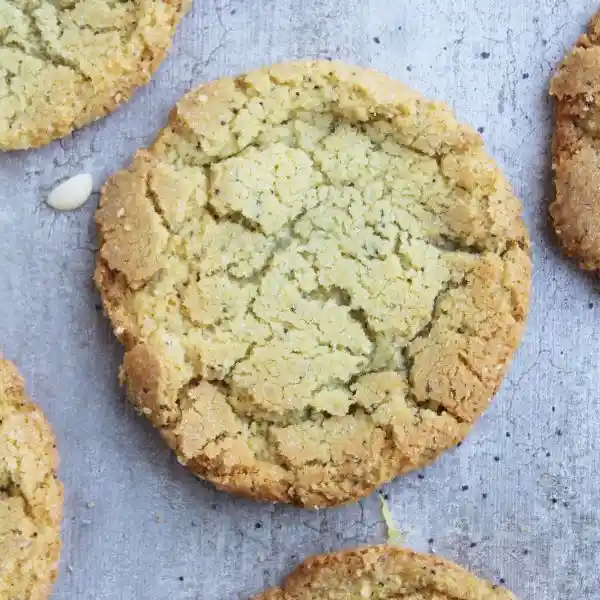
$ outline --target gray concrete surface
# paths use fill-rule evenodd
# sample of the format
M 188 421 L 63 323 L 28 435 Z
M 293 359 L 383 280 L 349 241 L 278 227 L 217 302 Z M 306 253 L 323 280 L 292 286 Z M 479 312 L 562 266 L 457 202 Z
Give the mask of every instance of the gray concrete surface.
M 385 486 L 392 511 L 411 548 L 436 551 L 496 581 L 504 580 L 523 600 L 598 599 L 600 592 L 600 443 L 600 360 L 600 287 L 597 279 L 580 273 L 561 257 L 547 223 L 547 206 L 551 193 L 548 148 L 552 112 L 546 97 L 548 78 L 560 56 L 573 42 L 598 4 L 591 0 L 513 0 L 421 0 L 198 0 L 179 30 L 172 53 L 152 83 L 114 115 L 42 150 L 0 155 L 0 342 L 5 354 L 19 363 L 35 399 L 44 407 L 58 434 L 67 500 L 61 572 L 54 596 L 55 600 L 222 600 L 244 598 L 276 581 L 300 559 L 312 553 L 384 539 L 379 502 L 376 495 L 354 506 L 318 512 L 257 504 L 226 496 L 185 474 L 148 425 L 127 408 L 115 380 L 121 352 L 101 314 L 91 281 L 95 237 L 92 218 L 97 196 L 83 210 L 68 214 L 55 214 L 42 202 L 49 189 L 63 177 L 90 170 L 97 190 L 108 174 L 126 165 L 136 147 L 149 142 L 165 120 L 168 108 L 193 84 L 279 60 L 311 56 L 334 57 L 379 68 L 454 106 L 460 117 L 483 129 L 489 150 L 497 157 L 522 199 L 534 244 L 534 299 L 525 340 L 498 397 L 469 439 L 430 468 Z

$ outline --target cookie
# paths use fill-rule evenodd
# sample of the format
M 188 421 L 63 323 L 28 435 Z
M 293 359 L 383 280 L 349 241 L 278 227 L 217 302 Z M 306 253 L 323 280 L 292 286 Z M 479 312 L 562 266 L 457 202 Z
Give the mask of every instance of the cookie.
M 191 0 L 134 0 L 126 2 L 114 0 L 17 0 L 0 0 L 0 30 L 2 37 L 0 48 L 0 150 L 8 150 L 41 146 L 109 113 L 132 95 L 136 88 L 146 83 L 165 55 L 180 17 L 191 4 Z
M 600 268 L 600 109 L 598 105 L 600 101 L 600 11 L 591 20 L 588 31 L 578 39 L 574 48 L 563 61 L 551 82 L 550 93 L 555 99 L 555 125 L 553 141 L 553 166 L 555 174 L 556 197 L 551 205 L 550 210 L 556 231 L 567 255 L 575 258 L 582 269 L 593 270 Z
M 168 124 L 149 149 L 138 151 L 130 168 L 114 175 L 103 188 L 96 217 L 100 243 L 95 278 L 107 312 L 126 351 L 121 374 L 134 404 L 160 431 L 186 468 L 226 490 L 255 498 L 311 506 L 327 506 L 358 499 L 395 476 L 424 465 L 464 437 L 497 388 L 521 335 L 528 301 L 530 277 L 529 243 L 516 198 L 472 129 L 458 124 L 447 107 L 428 101 L 382 74 L 337 63 L 316 61 L 285 64 L 209 83 L 187 94 L 172 111 Z
M 366 599 L 389 600 L 401 598 L 407 600 L 517 600 L 508 590 L 481 580 L 457 565 L 440 558 L 390 546 L 373 546 L 312 557 L 307 560 L 288 577 L 281 588 L 273 589 L 257 596 L 252 600 L 343 600 Z
M 0 555 L 0 600 L 42 600 L 49 597 L 52 585 L 56 576 L 60 545 L 60 524 L 63 500 L 63 490 L 56 474 L 58 459 L 54 436 L 40 409 L 25 395 L 23 381 L 13 364 L 0 357 Z

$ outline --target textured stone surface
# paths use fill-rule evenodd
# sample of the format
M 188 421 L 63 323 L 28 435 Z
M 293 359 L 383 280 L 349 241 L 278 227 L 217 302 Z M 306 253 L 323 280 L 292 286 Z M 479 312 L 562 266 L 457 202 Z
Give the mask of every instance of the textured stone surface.
M 56 600 L 203 599 L 244 598 L 274 583 L 309 553 L 383 540 L 379 499 L 374 496 L 351 507 L 315 512 L 258 504 L 224 496 L 186 474 L 148 425 L 128 408 L 115 380 L 121 352 L 100 312 L 91 281 L 95 237 L 92 219 L 96 198 L 76 213 L 57 214 L 43 200 L 59 180 L 86 170 L 93 173 L 96 190 L 108 174 L 126 166 L 136 147 L 149 142 L 165 121 L 168 109 L 192 84 L 284 59 L 331 56 L 377 68 L 453 105 L 459 118 L 484 129 L 485 140 L 523 200 L 534 247 L 533 303 L 524 342 L 497 399 L 467 441 L 426 470 L 398 480 L 384 490 L 407 544 L 417 550 L 433 549 L 481 575 L 505 582 L 521 599 L 595 598 L 600 584 L 600 504 L 597 499 L 600 425 L 598 414 L 600 287 L 595 277 L 582 274 L 561 255 L 547 221 L 547 208 L 551 191 L 548 147 L 552 108 L 546 98 L 548 78 L 554 66 L 584 28 L 598 4 L 590 0 L 514 3 L 466 0 L 411 3 L 385 0 L 295 1 L 198 0 L 177 34 L 174 49 L 152 83 L 112 116 L 42 150 L 0 155 L 0 343 L 6 356 L 17 361 L 34 396 L 56 429 L 62 455 L 61 474 L 66 490 L 65 542 Z

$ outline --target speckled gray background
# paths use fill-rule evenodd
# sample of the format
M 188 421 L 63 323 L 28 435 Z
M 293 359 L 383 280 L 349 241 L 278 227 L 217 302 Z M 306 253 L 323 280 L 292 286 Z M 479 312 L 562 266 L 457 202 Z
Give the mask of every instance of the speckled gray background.
M 561 257 L 548 227 L 550 105 L 545 97 L 549 74 L 599 4 L 591 0 L 420 0 L 196 0 L 193 12 L 182 22 L 173 50 L 152 83 L 114 115 L 40 151 L 0 155 L 0 346 L 23 370 L 33 396 L 44 407 L 59 437 L 67 502 L 61 570 L 55 600 L 223 600 L 243 598 L 275 582 L 300 559 L 312 553 L 384 539 L 377 495 L 352 506 L 317 513 L 230 498 L 193 479 L 179 466 L 147 424 L 127 408 L 115 380 L 121 352 L 100 312 L 91 281 L 95 238 L 92 217 L 97 195 L 78 213 L 56 214 L 42 200 L 59 179 L 85 171 L 93 173 L 96 190 L 110 173 L 126 165 L 136 147 L 149 142 L 165 120 L 169 107 L 193 84 L 279 60 L 310 56 L 333 57 L 377 67 L 452 105 L 461 118 L 482 129 L 489 149 L 506 171 L 523 202 L 534 245 L 534 297 L 526 335 L 506 383 L 468 441 L 429 468 L 394 482 L 383 489 L 410 548 L 436 551 L 496 581 L 504 580 L 523 600 L 598 599 L 600 592 L 600 419 L 598 414 L 600 383 L 600 287 L 595 277 L 583 275 Z

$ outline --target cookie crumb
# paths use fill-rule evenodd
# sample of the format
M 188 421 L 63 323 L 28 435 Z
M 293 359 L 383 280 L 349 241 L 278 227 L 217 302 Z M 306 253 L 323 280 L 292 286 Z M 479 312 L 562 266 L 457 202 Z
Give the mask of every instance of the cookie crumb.
M 389 506 L 384 496 L 380 494 L 381 509 L 383 518 L 387 528 L 387 543 L 394 546 L 402 546 L 404 543 L 404 537 L 398 528 L 393 518 L 393 516 Z
M 59 211 L 69 211 L 78 209 L 87 201 L 91 194 L 93 183 L 90 173 L 82 173 L 65 180 L 54 188 L 49 195 L 46 202 L 49 206 Z

